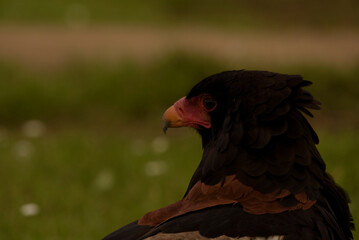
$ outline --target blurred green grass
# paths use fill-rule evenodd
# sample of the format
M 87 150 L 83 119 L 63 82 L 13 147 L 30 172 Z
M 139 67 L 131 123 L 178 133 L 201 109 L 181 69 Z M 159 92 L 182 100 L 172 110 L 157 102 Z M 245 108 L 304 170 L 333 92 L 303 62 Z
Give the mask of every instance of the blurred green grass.
M 106 234 L 127 223 L 138 218 L 145 212 L 164 206 L 181 198 L 201 155 L 200 139 L 188 130 L 181 134 L 169 132 L 170 149 L 162 154 L 155 153 L 151 147 L 153 139 L 160 135 L 160 129 L 144 136 L 140 129 L 126 135 L 115 132 L 102 137 L 89 130 L 77 129 L 67 129 L 55 134 L 47 134 L 36 140 L 26 139 L 34 146 L 34 152 L 30 157 L 20 158 L 15 155 L 13 146 L 19 141 L 24 141 L 24 136 L 20 133 L 9 133 L 8 139 L 0 144 L 2 164 L 0 186 L 2 190 L 0 201 L 2 214 L 0 221 L 0 235 L 2 239 L 99 239 Z M 353 202 L 351 206 L 354 216 L 358 216 L 358 170 L 357 158 L 359 151 L 355 143 L 359 141 L 357 132 L 333 133 L 320 131 L 321 142 L 320 149 L 328 165 L 329 170 L 349 193 Z M 146 176 L 145 165 L 153 161 L 162 161 L 166 163 L 168 171 L 158 176 Z M 40 215 L 29 217 L 22 216 L 19 211 L 20 206 L 32 201 L 40 206 Z M 112 188 L 102 190 L 97 187 L 96 183 L 103 172 L 113 174 L 114 182 Z M 133 149 L 137 141 L 143 141 L 145 150 L 143 154 L 139 156 Z
M 43 72 L 29 71 L 7 63 L 0 64 L 0 120 L 0 212 L 0 239 L 98 239 L 147 212 L 180 199 L 201 157 L 201 143 L 194 131 L 188 129 L 170 130 L 165 139 L 161 130 L 161 116 L 163 111 L 176 100 L 185 95 L 194 84 L 206 76 L 230 68 L 213 60 L 176 53 L 145 65 L 127 61 L 114 66 L 96 62 L 88 63 L 73 63 L 60 72 Z M 319 149 L 328 165 L 328 170 L 348 192 L 353 202 L 351 206 L 355 219 L 359 216 L 358 169 L 358 126 L 345 124 L 337 115 L 336 129 L 323 123 L 330 114 L 349 112 L 351 117 L 358 118 L 359 82 L 359 67 L 348 69 L 331 69 L 321 66 L 286 66 L 270 70 L 294 74 L 300 74 L 315 83 L 309 89 L 323 104 L 323 111 L 329 114 L 321 117 L 314 123 L 321 140 Z M 38 138 L 27 134 L 25 127 L 30 119 L 37 119 L 47 128 Z M 26 217 L 19 212 L 21 205 L 32 202 L 38 204 L 40 211 L 38 215 Z M 156 141 L 168 141 L 169 149 L 156 149 Z
M 94 118 L 103 118 L 131 120 L 138 118 L 144 119 L 161 115 L 162 110 L 173 103 L 177 98 L 186 94 L 195 83 L 209 75 L 222 71 L 234 69 L 230 67 L 207 58 L 195 57 L 177 52 L 147 64 L 143 65 L 130 61 L 125 61 L 117 65 L 110 65 L 99 62 L 81 63 L 71 63 L 61 72 L 41 72 L 21 70 L 18 66 L 7 63 L 0 64 L 0 74 L 4 80 L 0 82 L 0 118 L 2 123 L 11 124 L 20 123 L 25 119 L 39 118 L 45 121 L 70 120 L 89 121 Z M 359 90 L 358 86 L 359 70 L 359 66 L 348 69 L 338 69 L 321 66 L 289 66 L 272 68 L 270 71 L 301 75 L 306 79 L 312 81 L 313 85 L 308 88 L 318 100 L 322 101 L 324 110 L 349 110 L 354 113 L 358 112 Z M 237 68 L 241 70 L 240 63 Z
M 50 1 L 38 0 L 34 1 L 18 0 L 0 0 L 0 22 L 6 23 L 21 22 L 29 23 L 30 22 L 72 24 L 125 23 L 141 23 L 167 25 L 173 26 L 179 24 L 194 24 L 205 25 L 210 24 L 214 26 L 241 28 L 265 27 L 280 28 L 297 26 L 329 29 L 333 27 L 359 27 L 359 17 L 357 13 L 358 1 L 352 0 L 343 0 L 339 2 L 332 0 L 323 1 L 295 0 L 289 1 L 281 0 L 271 1 L 259 0 L 255 1 L 245 0 L 240 1 L 228 0 L 221 2 L 210 0 L 187 1 L 181 0 L 164 0 L 146 1 L 142 0 L 130 1 L 124 1 L 106 0 L 101 2 L 92 0 L 79 0 L 75 2 L 71 0 L 58 0 Z M 322 10 L 325 5 L 325 11 Z
M 162 135 L 161 130 L 145 135 L 138 130 L 131 134 L 118 132 L 112 134 L 106 133 L 105 137 L 86 129 L 77 128 L 75 129 L 66 129 L 60 132 L 47 134 L 38 139 L 28 139 L 20 133 L 10 132 L 6 141 L 1 142 L 1 152 L 2 166 L 0 171 L 2 180 L 0 184 L 2 191 L 0 201 L 2 216 L 0 220 L 0 235 L 2 239 L 100 239 L 117 227 L 137 218 L 147 211 L 164 205 L 181 197 L 193 170 L 197 164 L 195 160 L 200 158 L 200 141 L 190 136 L 182 136 L 172 141 L 170 150 L 162 154 L 155 153 L 152 148 L 152 138 Z M 164 162 L 167 170 L 162 176 L 147 176 L 145 169 L 146 163 L 153 162 Z M 23 217 L 19 211 L 21 205 L 32 201 L 40 206 L 40 214 L 32 217 Z M 25 141 L 32 145 L 33 152 L 30 156 L 22 157 L 18 156 L 15 147 L 20 141 Z M 109 189 L 103 188 L 100 180 L 103 175 L 114 179 L 113 186 Z M 139 155 L 134 148 L 138 142 L 143 142 L 143 155 Z

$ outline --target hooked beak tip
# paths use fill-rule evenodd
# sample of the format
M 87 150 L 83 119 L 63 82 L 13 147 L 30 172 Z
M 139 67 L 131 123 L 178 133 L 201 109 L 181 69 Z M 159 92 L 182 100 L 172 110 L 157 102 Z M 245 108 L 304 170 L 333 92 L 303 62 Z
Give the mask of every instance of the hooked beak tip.
M 164 119 L 162 121 L 162 129 L 164 133 L 165 134 L 166 134 L 168 127 L 169 129 L 170 122 L 168 120 Z

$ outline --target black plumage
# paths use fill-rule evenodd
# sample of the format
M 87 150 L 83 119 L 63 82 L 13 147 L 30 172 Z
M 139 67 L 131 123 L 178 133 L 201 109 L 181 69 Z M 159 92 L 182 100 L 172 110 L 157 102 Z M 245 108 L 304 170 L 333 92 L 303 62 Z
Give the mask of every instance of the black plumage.
M 183 199 L 167 207 L 149 213 L 137 221 L 120 229 L 104 239 L 142 239 L 160 233 L 171 233 L 191 231 L 199 231 L 204 237 L 215 237 L 223 235 L 232 237 L 281 235 L 286 239 L 352 239 L 351 231 L 354 227 L 348 205 L 349 200 L 343 189 L 336 185 L 333 179 L 325 170 L 325 164 L 315 145 L 319 142 L 317 135 L 303 114 L 313 117 L 309 109 L 320 109 L 320 103 L 307 91 L 301 88 L 312 84 L 298 75 L 288 75 L 262 71 L 248 71 L 243 70 L 223 72 L 206 78 L 193 87 L 186 97 L 175 104 L 173 110 L 181 123 L 172 127 L 185 126 L 195 127 L 202 137 L 203 157 L 189 184 L 188 188 Z M 203 104 L 203 99 L 210 103 L 215 109 L 207 109 Z M 192 111 L 190 117 L 186 118 L 186 110 Z M 167 128 L 171 123 L 166 119 Z M 210 123 L 210 127 L 203 123 Z

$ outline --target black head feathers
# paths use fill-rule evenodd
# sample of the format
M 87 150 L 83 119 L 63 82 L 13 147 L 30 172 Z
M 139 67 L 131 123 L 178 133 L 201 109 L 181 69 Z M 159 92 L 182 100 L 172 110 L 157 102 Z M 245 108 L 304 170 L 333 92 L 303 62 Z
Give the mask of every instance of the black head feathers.
M 244 139 L 248 146 L 255 148 L 261 148 L 268 144 L 271 138 L 283 134 L 285 131 L 287 136 L 297 137 L 301 132 L 300 122 L 302 117 L 300 112 L 313 116 L 308 109 L 320 109 L 320 103 L 312 97 L 310 93 L 301 88 L 311 84 L 311 82 L 304 80 L 300 75 L 288 75 L 262 71 L 249 71 L 241 70 L 239 71 L 228 71 L 213 75 L 203 80 L 193 87 L 186 97 L 189 98 L 205 93 L 209 94 L 215 98 L 218 102 L 218 108 L 211 114 L 213 125 L 214 134 L 219 131 L 231 132 L 233 140 L 238 142 L 240 139 Z M 317 144 L 318 138 L 313 131 L 313 141 Z M 242 131 L 244 126 L 247 131 Z

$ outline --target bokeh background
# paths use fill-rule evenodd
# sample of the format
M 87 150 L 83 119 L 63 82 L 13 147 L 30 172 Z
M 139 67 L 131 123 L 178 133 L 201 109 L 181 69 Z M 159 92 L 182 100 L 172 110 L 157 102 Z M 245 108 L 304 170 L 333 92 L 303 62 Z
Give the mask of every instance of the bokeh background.
M 146 212 L 164 206 L 181 198 L 201 156 L 200 138 L 191 129 L 170 129 L 165 136 L 161 130 L 161 117 L 164 110 L 176 100 L 185 95 L 195 83 L 207 76 L 224 70 L 239 69 L 267 70 L 300 75 L 314 83 L 309 89 L 323 104 L 323 109 L 314 113 L 316 118 L 310 120 L 320 136 L 319 150 L 327 163 L 328 170 L 347 191 L 352 199 L 351 209 L 356 220 L 359 216 L 359 16 L 359 1 L 259 0 L 190 1 L 184 0 L 115 0 L 60 0 L 0 0 L 0 239 L 15 240 L 99 239 L 121 226 L 136 219 Z

